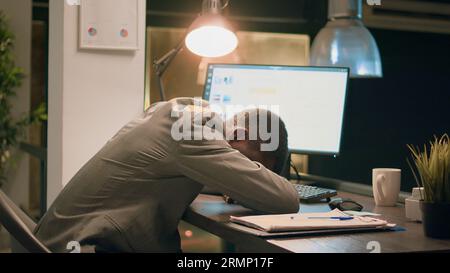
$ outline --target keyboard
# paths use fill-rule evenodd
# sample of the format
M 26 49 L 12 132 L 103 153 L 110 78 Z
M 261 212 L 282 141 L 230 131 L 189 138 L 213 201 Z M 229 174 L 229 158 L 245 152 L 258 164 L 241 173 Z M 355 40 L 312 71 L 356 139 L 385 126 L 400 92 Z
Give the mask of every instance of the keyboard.
M 328 203 L 330 200 L 330 198 L 337 195 L 337 191 L 332 189 L 323 188 L 309 185 L 296 184 L 294 185 L 298 192 L 300 201 L 309 203 L 312 202 L 317 202 L 322 200 L 323 199 L 327 199 Z

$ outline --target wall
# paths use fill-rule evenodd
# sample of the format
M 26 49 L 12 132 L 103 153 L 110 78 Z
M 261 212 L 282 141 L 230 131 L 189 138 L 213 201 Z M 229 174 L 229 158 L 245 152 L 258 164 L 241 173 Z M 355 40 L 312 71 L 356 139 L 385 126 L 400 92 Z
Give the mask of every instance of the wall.
M 12 113 L 15 118 L 21 117 L 25 112 L 29 111 L 30 105 L 31 51 L 32 0 L 0 0 L 0 8 L 6 15 L 9 21 L 10 30 L 15 34 L 15 45 L 14 52 L 15 62 L 17 66 L 21 67 L 25 75 L 25 78 L 22 83 L 21 87 L 17 88 L 17 97 L 12 100 Z M 8 195 L 19 205 L 28 209 L 29 185 L 29 156 L 22 152 L 16 151 L 13 156 L 16 160 L 16 165 L 9 172 L 7 176 L 7 181 L 3 188 Z
M 145 0 L 139 0 L 139 50 L 135 52 L 80 50 L 78 46 L 78 7 L 66 5 L 66 1 L 56 0 L 50 0 L 49 53 L 49 85 L 48 98 L 49 102 L 48 153 L 48 186 L 47 201 L 48 207 L 63 187 L 68 183 L 73 176 L 123 125 L 143 111 L 144 100 L 145 48 Z

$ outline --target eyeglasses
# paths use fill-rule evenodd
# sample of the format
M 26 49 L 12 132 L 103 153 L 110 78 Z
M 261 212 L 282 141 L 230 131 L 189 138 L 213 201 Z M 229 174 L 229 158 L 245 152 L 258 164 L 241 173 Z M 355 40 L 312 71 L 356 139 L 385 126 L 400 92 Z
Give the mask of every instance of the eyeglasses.
M 336 198 L 329 202 L 329 205 L 331 209 L 336 209 L 336 208 L 342 211 L 362 211 L 363 207 L 362 205 L 350 199 L 348 199 Z

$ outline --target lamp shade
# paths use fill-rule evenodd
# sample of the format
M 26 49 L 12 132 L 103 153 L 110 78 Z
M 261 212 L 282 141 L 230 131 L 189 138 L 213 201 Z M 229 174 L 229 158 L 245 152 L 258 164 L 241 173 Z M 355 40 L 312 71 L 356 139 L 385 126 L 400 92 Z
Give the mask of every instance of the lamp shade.
M 311 65 L 320 66 L 335 66 L 350 67 L 350 77 L 355 78 L 361 78 L 382 77 L 382 67 L 380 55 L 377 45 L 373 37 L 369 31 L 362 23 L 359 19 L 348 18 L 329 21 L 325 27 L 319 33 L 312 44 L 311 53 Z
M 219 14 L 204 14 L 196 19 L 189 28 L 185 40 L 186 47 L 193 53 L 203 57 L 220 57 L 228 54 L 234 51 L 238 45 L 238 41 L 237 37 L 233 31 L 231 26 L 223 16 Z

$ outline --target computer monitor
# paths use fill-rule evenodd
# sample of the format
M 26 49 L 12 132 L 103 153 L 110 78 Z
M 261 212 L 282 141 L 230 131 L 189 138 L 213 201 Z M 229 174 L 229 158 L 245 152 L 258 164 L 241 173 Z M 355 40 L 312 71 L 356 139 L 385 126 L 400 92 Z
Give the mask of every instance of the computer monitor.
M 285 123 L 288 134 L 289 151 L 296 153 L 338 155 L 340 150 L 344 112 L 349 72 L 349 68 L 264 65 L 217 64 L 210 64 L 208 68 L 203 98 L 212 105 L 219 106 L 224 110 L 231 111 L 229 105 L 238 105 L 251 107 L 266 106 L 276 106 L 279 110 L 279 115 Z M 226 113 L 229 117 L 235 113 Z

